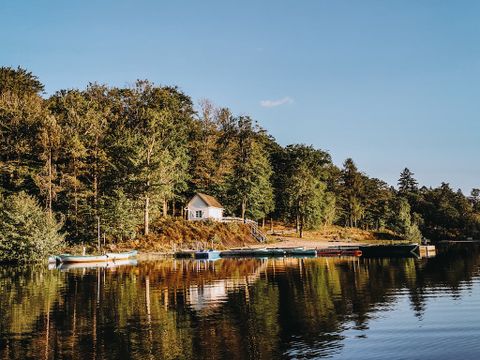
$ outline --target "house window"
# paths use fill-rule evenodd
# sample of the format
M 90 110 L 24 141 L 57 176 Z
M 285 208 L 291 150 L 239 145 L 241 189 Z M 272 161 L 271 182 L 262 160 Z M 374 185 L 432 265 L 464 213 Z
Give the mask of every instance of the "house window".
M 199 210 L 195 211 L 195 217 L 198 218 L 202 218 L 203 216 L 203 212 L 202 210 Z

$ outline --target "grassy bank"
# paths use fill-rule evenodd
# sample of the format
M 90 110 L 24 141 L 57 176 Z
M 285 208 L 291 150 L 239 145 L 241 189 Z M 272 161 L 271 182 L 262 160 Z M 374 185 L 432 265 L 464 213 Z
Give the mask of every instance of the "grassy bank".
M 136 249 L 142 252 L 170 252 L 174 250 L 184 249 L 207 248 L 213 247 L 217 249 L 246 246 L 259 243 L 251 237 L 250 226 L 239 223 L 223 223 L 207 221 L 189 221 L 179 218 L 166 218 L 155 221 L 151 226 L 149 235 L 130 240 L 113 242 L 106 245 L 108 249 L 114 251 L 129 249 Z
M 160 218 L 151 225 L 151 231 L 149 235 L 121 241 L 107 241 L 105 251 L 122 251 L 134 249 L 144 253 L 169 253 L 173 251 L 182 249 L 213 248 L 221 250 L 235 247 L 256 246 L 262 245 L 251 236 L 250 226 L 240 223 L 222 223 L 210 221 L 189 221 L 179 218 Z M 284 246 L 327 247 L 338 243 L 375 242 L 380 243 L 385 240 L 400 240 L 396 234 L 386 231 L 370 231 L 354 228 L 348 228 L 337 226 L 329 226 L 316 230 L 305 231 L 303 239 L 297 243 L 298 235 L 294 230 L 279 223 L 275 223 L 273 232 L 269 231 L 267 243 L 269 246 L 287 244 Z M 65 252 L 74 253 L 81 253 L 83 246 L 77 245 L 68 247 Z M 96 248 L 94 243 L 87 249 L 87 253 L 96 253 Z M 264 231 L 270 230 L 267 226 Z

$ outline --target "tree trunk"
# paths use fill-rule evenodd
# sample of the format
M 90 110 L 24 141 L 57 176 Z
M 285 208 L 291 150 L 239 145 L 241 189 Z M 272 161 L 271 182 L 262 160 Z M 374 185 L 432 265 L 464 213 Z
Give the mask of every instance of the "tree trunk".
M 303 217 L 300 218 L 299 231 L 299 237 L 302 238 L 303 238 L 303 230 L 304 224 Z
M 100 222 L 100 218 L 97 214 L 96 218 L 97 220 L 97 246 L 99 252 L 101 248 L 101 229 Z
M 147 174 L 146 187 L 145 198 L 144 219 L 144 235 L 148 235 L 149 233 L 149 197 L 150 183 L 150 179 L 148 175 Z M 151 151 L 152 150 L 148 149 L 147 154 L 147 166 L 150 167 L 150 161 Z
M 53 173 L 52 168 L 52 153 L 51 149 L 49 153 L 48 164 L 48 173 L 49 171 L 48 178 L 48 182 L 49 186 L 48 191 L 48 212 L 50 219 L 52 216 L 52 199 L 53 195 L 52 176 Z
M 95 149 L 94 170 L 93 186 L 94 206 L 94 211 L 95 217 L 97 221 L 97 227 L 98 247 L 100 251 L 100 228 L 99 230 L 100 224 L 98 208 L 98 187 L 99 189 L 98 181 L 99 183 L 98 176 L 98 136 L 96 136 L 95 141 Z
M 163 217 L 165 217 L 169 214 L 167 214 L 168 209 L 168 205 L 167 200 L 168 199 L 164 198 L 163 203 L 163 209 L 162 213 Z
M 244 221 L 246 220 L 246 201 L 247 203 L 246 199 L 244 199 L 242 200 L 241 209 L 241 216 Z
M 75 223 L 75 231 L 77 238 L 78 236 L 78 198 L 77 179 L 77 166 L 75 157 L 73 161 L 74 165 L 74 203 Z
M 147 195 L 145 196 L 144 219 L 144 235 L 148 235 L 149 233 L 149 196 Z
M 273 218 L 271 218 L 270 221 L 270 230 L 273 234 L 273 229 L 274 231 L 273 226 Z

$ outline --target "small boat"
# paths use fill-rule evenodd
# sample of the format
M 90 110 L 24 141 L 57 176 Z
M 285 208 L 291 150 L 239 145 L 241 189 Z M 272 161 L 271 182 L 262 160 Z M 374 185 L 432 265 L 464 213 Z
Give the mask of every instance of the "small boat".
M 317 250 L 313 249 L 297 248 L 292 248 L 288 249 L 285 249 L 285 254 L 288 256 L 301 256 L 299 257 L 307 256 L 312 257 L 317 256 Z
M 320 256 L 341 256 L 342 252 L 342 250 L 338 248 L 324 248 L 322 249 L 318 249 L 317 251 L 317 255 Z
M 107 261 L 98 262 L 78 263 L 61 263 L 52 268 L 63 271 L 68 270 L 81 269 L 104 268 L 115 268 L 121 266 L 127 266 L 125 265 L 136 266 L 138 261 L 135 259 L 121 259 L 123 260 Z
M 268 257 L 269 255 L 269 251 L 265 248 L 242 248 L 240 249 L 234 249 L 221 252 L 221 256 L 224 257 Z
M 133 251 L 121 253 L 107 253 L 105 254 L 109 260 L 120 260 L 132 258 L 137 256 L 138 252 L 135 250 L 133 250 Z
M 108 259 L 106 255 L 76 255 L 66 254 L 62 254 L 55 257 L 57 258 L 57 262 L 64 263 L 91 263 L 106 262 Z
M 357 248 L 358 249 L 342 249 L 341 252 L 341 256 L 352 256 L 359 257 L 363 254 L 361 250 Z
M 184 258 L 184 259 L 193 258 L 195 254 L 195 251 L 191 250 L 183 250 L 175 252 L 174 257 L 177 258 L 181 259 Z
M 282 257 L 286 255 L 286 253 L 285 249 L 279 248 L 267 248 L 267 256 L 278 257 Z
M 55 257 L 56 262 L 65 263 L 91 263 L 111 261 L 122 260 L 128 259 L 136 256 L 138 251 L 134 250 L 129 252 L 121 253 L 108 253 L 101 255 L 80 255 L 62 254 Z M 48 259 L 50 261 L 52 257 Z
M 194 254 L 195 259 L 207 259 L 209 260 L 216 259 L 220 258 L 220 251 L 214 250 L 202 250 L 200 251 L 196 251 Z
M 318 249 L 317 252 L 318 256 L 355 256 L 357 257 L 362 256 L 362 252 L 359 248 L 359 247 L 348 246 L 344 246 L 344 247 L 339 246 L 337 247 L 333 247 L 321 249 Z

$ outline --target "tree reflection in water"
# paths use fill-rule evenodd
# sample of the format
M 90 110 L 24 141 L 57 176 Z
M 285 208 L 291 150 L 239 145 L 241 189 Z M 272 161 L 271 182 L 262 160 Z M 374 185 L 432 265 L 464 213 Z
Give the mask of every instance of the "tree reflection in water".
M 99 359 L 219 359 L 319 357 L 341 354 L 347 340 L 344 332 L 349 329 L 365 333 L 379 312 L 384 314 L 397 306 L 399 296 L 408 295 L 411 312 L 421 320 L 428 308 L 428 295 L 434 292 L 455 299 L 473 286 L 473 280 L 479 276 L 479 248 L 473 247 L 467 250 L 453 248 L 431 259 L 344 259 L 328 258 L 306 259 L 285 258 L 279 259 L 229 259 L 207 262 L 188 260 L 166 260 L 108 269 L 74 269 L 70 271 L 49 271 L 42 266 L 2 267 L 0 273 L 0 359 L 42 358 Z

